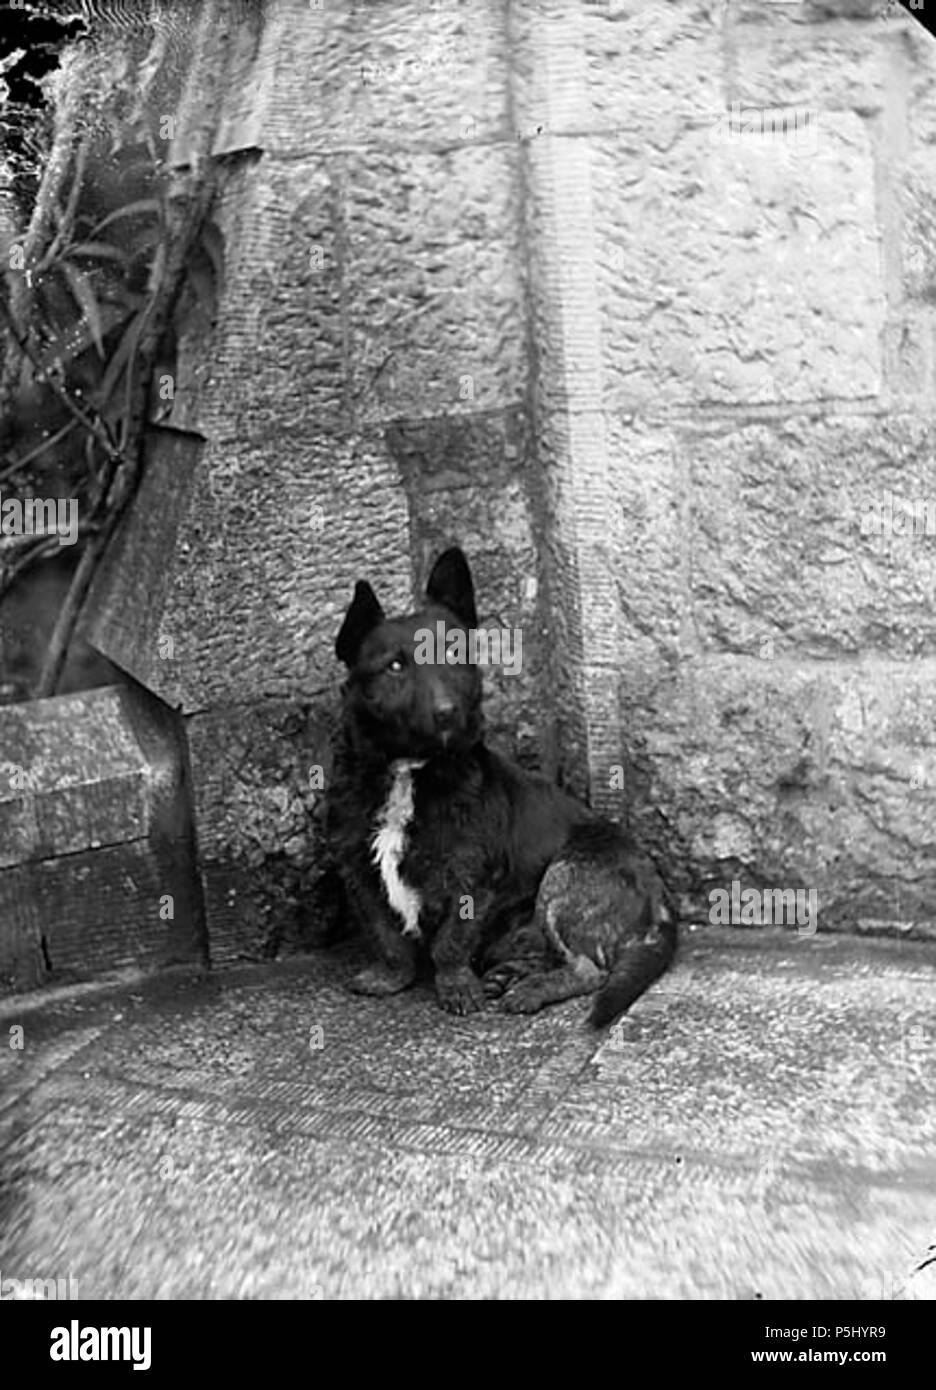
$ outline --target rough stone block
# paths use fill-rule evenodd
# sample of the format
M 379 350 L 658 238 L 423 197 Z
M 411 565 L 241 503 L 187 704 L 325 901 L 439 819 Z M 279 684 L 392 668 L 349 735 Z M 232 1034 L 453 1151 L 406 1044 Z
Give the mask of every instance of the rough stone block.
M 230 317 L 215 369 L 217 389 L 233 385 L 235 410 L 220 428 L 220 437 L 261 438 L 275 431 L 304 433 L 347 423 L 346 352 L 342 307 L 341 236 L 341 184 L 334 168 L 321 159 L 262 169 L 252 190 L 254 219 L 239 233 L 249 238 L 241 249 L 247 251 L 230 280 Z
M 936 723 L 933 718 L 933 662 L 873 662 L 850 668 L 825 664 L 795 664 L 730 657 L 688 663 L 678 675 L 631 700 L 627 672 L 623 684 L 622 716 L 631 821 L 644 842 L 655 848 L 685 896 L 685 908 L 707 917 L 711 888 L 728 888 L 736 877 L 746 886 L 816 889 L 820 929 L 883 929 L 927 935 L 936 933 L 933 905 L 936 874 L 931 828 L 936 816 Z
M 322 800 L 330 772 L 330 741 L 338 701 L 319 698 L 305 706 L 281 700 L 246 706 L 218 706 L 208 713 L 194 715 L 186 721 L 192 769 L 195 812 L 202 863 L 227 859 L 254 871 L 270 858 L 282 857 L 302 870 L 315 863 L 313 815 Z
M 916 152 L 898 168 L 898 202 L 902 225 L 902 239 L 899 250 L 903 274 L 903 289 L 908 298 L 922 302 L 931 311 L 936 301 L 936 199 L 933 192 L 936 175 L 936 149 Z
M 72 972 L 87 973 L 123 965 L 201 959 L 205 947 L 200 902 L 194 880 L 194 843 L 186 793 L 182 739 L 171 713 L 137 688 L 105 688 L 0 708 L 0 986 L 23 989 Z
M 356 416 L 363 422 L 472 412 L 511 406 L 523 400 L 526 387 L 525 309 L 521 275 L 523 245 L 517 151 L 507 146 L 456 149 L 444 154 L 402 154 L 388 149 L 348 155 L 345 161 L 345 235 L 343 281 L 346 294 L 350 388 Z
M 200 862 L 212 963 L 218 966 L 239 959 L 263 959 L 305 945 L 302 915 L 322 870 L 321 819 L 331 775 L 333 738 L 338 710 L 337 687 L 330 698 L 320 698 L 305 705 L 275 700 L 251 706 L 221 706 L 187 720 Z
M 156 502 L 171 494 L 170 459 L 147 473 L 124 528 L 124 539 L 96 599 L 91 641 L 167 702 L 189 712 L 215 705 L 319 690 L 332 669 L 334 636 L 362 568 L 383 575 L 385 588 L 407 604 L 410 571 L 406 501 L 396 470 L 381 439 L 373 434 L 342 443 L 320 435 L 305 441 L 275 437 L 262 444 L 210 445 L 202 458 L 195 483 L 172 503 L 184 511 L 177 538 Z M 150 589 L 134 579 L 139 556 L 159 555 L 159 583 Z
M 901 47 L 907 66 L 907 76 L 905 92 L 908 136 L 918 149 L 931 149 L 936 142 L 936 39 L 912 18 L 901 32 Z
M 688 433 L 681 444 L 691 481 L 691 513 L 686 541 L 690 557 L 694 625 L 703 647 L 780 658 L 880 655 L 910 658 L 936 652 L 936 488 L 932 482 L 936 436 L 932 421 L 915 417 L 839 416 L 829 419 L 808 418 Z
M 866 21 L 870 20 L 882 22 L 893 23 L 903 17 L 903 11 L 894 0 L 804 0 L 803 9 L 804 17 L 811 21 L 821 23 L 830 20 L 840 19 Z
M 570 3 L 561 0 L 524 0 L 511 6 L 515 106 L 518 133 L 529 139 L 560 134 L 619 130 L 633 134 L 634 141 L 658 154 L 669 146 L 678 128 L 706 119 L 720 103 L 722 17 L 717 6 L 668 4 L 652 0 L 611 0 L 607 5 Z
M 735 101 L 765 108 L 785 107 L 821 113 L 836 110 L 854 111 L 864 116 L 879 112 L 894 95 L 893 85 L 896 64 L 889 26 L 862 25 L 807 29 L 795 20 L 793 6 L 775 5 L 766 12 L 736 20 L 729 25 L 727 44 L 731 67 L 726 78 L 723 108 Z
M 80 695 L 12 705 L 0 710 L 3 772 L 0 782 L 0 868 L 140 838 L 147 831 L 153 787 L 144 777 L 145 765 L 116 689 L 106 687 Z
M 804 417 L 739 425 L 728 422 L 653 428 L 617 415 L 608 417 L 607 430 L 617 502 L 612 518 L 614 566 L 622 605 L 621 657 L 633 680 L 648 688 L 697 652 L 727 651 L 767 660 L 837 657 L 848 660 L 861 653 L 907 658 L 932 655 L 936 638 L 934 616 L 936 493 L 932 484 L 933 424 L 911 415 Z
M 813 151 L 773 136 L 693 131 L 677 141 L 665 162 L 653 162 L 621 138 L 595 141 L 591 150 L 607 405 L 659 412 L 675 404 L 750 404 L 830 398 L 857 399 L 876 396 L 881 387 L 879 338 L 885 319 L 872 163 L 867 134 L 858 118 L 840 113 L 822 122 Z M 535 196 L 535 219 L 544 200 Z
M 277 156 L 315 151 L 331 152 L 363 144 L 394 145 L 424 149 L 505 136 L 508 119 L 506 15 L 500 0 L 473 0 L 469 6 L 454 0 L 418 0 L 390 5 L 359 5 L 350 0 L 330 0 L 313 9 L 304 0 L 281 0 L 272 8 L 255 66 L 254 82 L 275 96 L 266 102 L 260 138 L 265 149 Z
M 505 145 L 455 149 L 434 154 L 371 150 L 258 167 L 233 179 L 220 203 L 215 222 L 225 247 L 225 270 L 214 332 L 198 346 L 212 362 L 210 374 L 184 380 L 171 422 L 218 440 L 266 440 L 275 432 L 306 438 L 325 432 L 344 436 L 367 423 L 398 418 L 471 413 L 516 405 L 524 398 L 526 365 L 522 279 L 523 243 L 517 150 Z
M 167 950 L 172 926 L 160 916 L 161 901 L 172 889 L 147 840 L 131 840 L 124 843 L 68 854 L 60 858 L 40 859 L 0 871 L 0 993 L 19 992 L 91 978 L 123 968 L 152 969 L 186 959 L 200 964 L 199 952 Z M 175 908 L 181 906 L 178 888 L 173 894 Z
M 172 589 L 179 555 L 190 551 L 189 528 L 191 497 L 204 441 L 192 435 L 150 427 L 146 463 L 139 487 L 101 564 L 88 601 L 84 625 L 89 642 L 170 706 L 182 703 L 184 684 L 177 676 L 185 650 L 177 651 L 176 637 L 162 625 L 172 600 Z
M 681 449 L 679 433 L 668 427 L 648 427 L 630 417 L 609 413 L 605 422 L 613 493 L 613 509 L 608 519 L 612 569 L 615 576 L 621 609 L 619 662 L 633 672 L 643 672 L 650 683 L 696 649 L 696 637 L 692 628 L 690 551 L 687 538 L 692 500 L 689 488 L 689 451 Z
M 195 430 L 215 440 L 265 439 L 277 431 L 294 434 L 348 428 L 349 410 L 340 264 L 341 186 L 335 166 L 315 157 L 278 166 L 265 161 L 232 172 L 219 197 L 213 219 L 223 271 L 217 294 L 213 328 L 199 337 L 183 336 L 179 357 L 189 368 L 181 377 L 172 415 L 173 426 Z

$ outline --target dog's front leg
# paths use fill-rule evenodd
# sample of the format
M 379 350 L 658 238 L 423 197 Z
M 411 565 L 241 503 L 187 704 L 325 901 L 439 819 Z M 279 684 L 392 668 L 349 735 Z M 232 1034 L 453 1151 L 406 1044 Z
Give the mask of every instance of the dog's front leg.
M 415 940 L 402 934 L 402 924 L 384 904 L 379 893 L 358 880 L 345 886 L 365 936 L 378 958 L 350 980 L 349 987 L 353 992 L 373 996 L 384 996 L 401 992 L 413 984 L 417 971 L 417 945 Z
M 467 919 L 462 917 L 458 905 L 449 911 L 432 943 L 431 954 L 435 969 L 435 985 L 440 1006 L 450 1012 L 462 1015 L 480 1010 L 486 1002 L 486 994 L 482 983 L 472 967 L 481 937 L 483 924 L 495 899 L 493 893 L 480 904 L 481 910 Z

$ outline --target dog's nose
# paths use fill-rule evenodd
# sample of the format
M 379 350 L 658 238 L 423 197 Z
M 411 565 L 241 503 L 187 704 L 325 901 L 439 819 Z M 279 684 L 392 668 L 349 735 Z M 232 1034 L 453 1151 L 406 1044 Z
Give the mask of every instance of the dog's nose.
M 454 727 L 457 721 L 457 704 L 453 701 L 448 699 L 436 700 L 433 709 L 433 716 L 436 729 L 440 732 L 449 731 Z

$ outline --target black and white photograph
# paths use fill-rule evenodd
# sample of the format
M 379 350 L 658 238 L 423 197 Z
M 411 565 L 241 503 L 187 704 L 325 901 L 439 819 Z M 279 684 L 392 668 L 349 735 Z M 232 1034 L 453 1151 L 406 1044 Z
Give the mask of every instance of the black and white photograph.
M 47 1304 L 34 1363 L 122 1361 L 158 1374 L 170 1352 L 143 1303 L 618 1302 L 765 1305 L 730 1342 L 737 1362 L 888 1362 L 887 1307 L 936 1298 L 936 36 L 922 0 L 3 0 L 0 45 L 0 1302 Z

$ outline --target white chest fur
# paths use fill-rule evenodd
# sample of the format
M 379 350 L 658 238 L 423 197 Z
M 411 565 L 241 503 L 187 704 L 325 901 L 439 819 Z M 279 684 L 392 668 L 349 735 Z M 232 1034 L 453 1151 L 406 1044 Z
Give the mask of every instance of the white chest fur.
M 413 772 L 424 765 L 422 760 L 400 759 L 391 764 L 392 780 L 387 797 L 376 818 L 376 827 L 371 839 L 372 860 L 378 868 L 388 901 L 403 920 L 402 935 L 420 939 L 419 917 L 422 903 L 419 893 L 401 879 L 400 866 L 407 846 L 407 832 L 414 815 Z

